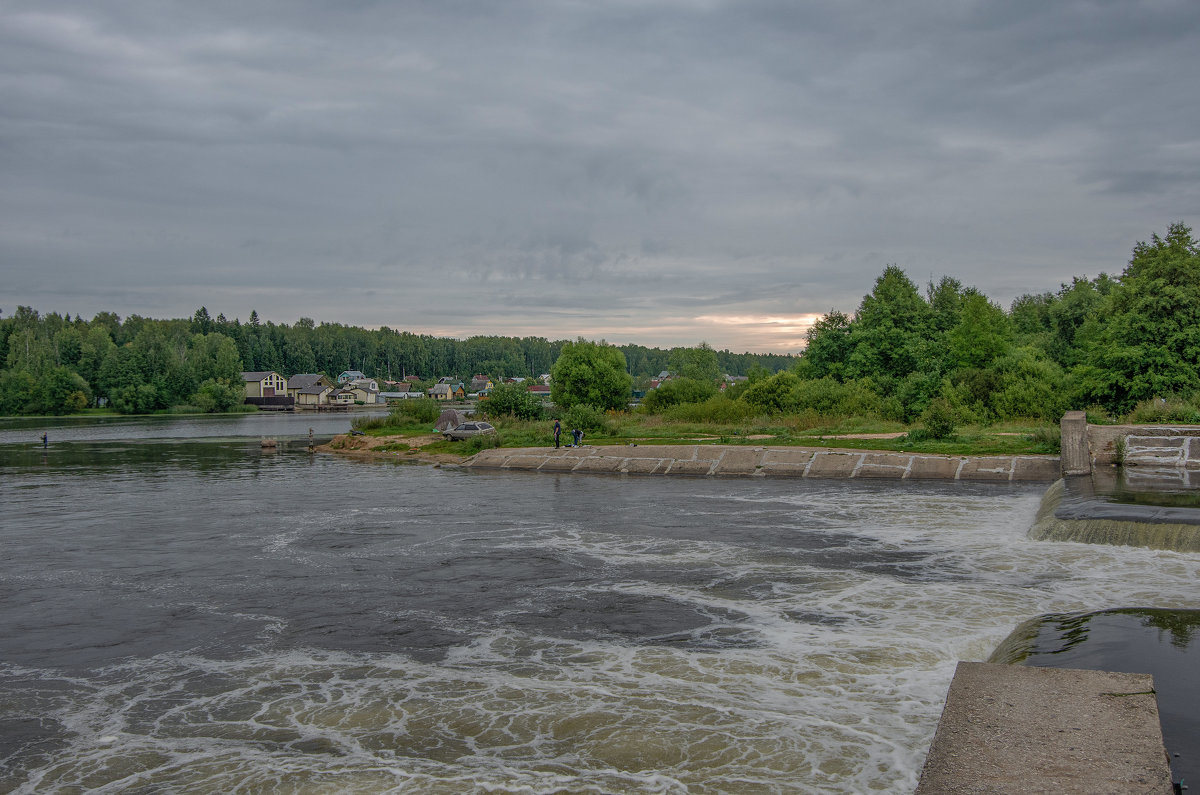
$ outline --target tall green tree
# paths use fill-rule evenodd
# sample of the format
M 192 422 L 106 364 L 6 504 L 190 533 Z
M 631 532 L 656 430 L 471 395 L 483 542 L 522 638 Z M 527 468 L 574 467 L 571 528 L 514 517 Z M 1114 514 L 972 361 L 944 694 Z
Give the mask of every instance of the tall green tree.
M 602 341 L 598 343 L 579 338 L 575 343 L 566 343 L 551 370 L 551 398 L 562 410 L 577 405 L 587 405 L 604 410 L 624 410 L 628 405 L 631 395 L 631 377 L 626 371 L 626 360 L 620 350 Z
M 856 314 L 851 331 L 852 350 L 847 367 L 847 375 L 852 378 L 901 379 L 918 368 L 921 345 L 931 337 L 932 316 L 930 307 L 922 298 L 914 284 L 898 266 L 890 264 L 876 281 L 873 291 L 864 297 Z
M 851 337 L 852 321 L 848 315 L 836 310 L 832 310 L 809 328 L 806 334 L 807 344 L 795 371 L 804 378 L 817 379 L 828 376 L 842 381 L 853 346 Z
M 721 374 L 716 353 L 707 343 L 702 341 L 696 348 L 680 347 L 671 350 L 669 356 L 669 369 L 672 374 L 678 377 L 715 385 Z
M 1090 344 L 1085 364 L 1075 372 L 1089 393 L 1113 410 L 1125 411 L 1141 400 L 1200 389 L 1200 250 L 1188 227 L 1181 222 L 1170 225 L 1165 239 L 1155 234 L 1150 241 L 1137 243 L 1128 266 L 1098 312 L 1098 328 Z

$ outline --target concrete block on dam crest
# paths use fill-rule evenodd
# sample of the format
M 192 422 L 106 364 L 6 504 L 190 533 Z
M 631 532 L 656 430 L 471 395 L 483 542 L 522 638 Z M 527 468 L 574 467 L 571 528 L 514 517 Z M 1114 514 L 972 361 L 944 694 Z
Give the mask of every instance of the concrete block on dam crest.
M 862 462 L 854 476 L 862 478 L 889 478 L 898 479 L 905 478 L 914 456 L 906 454 L 878 453 L 868 453 L 863 458 Z
M 853 477 L 854 473 L 863 459 L 865 454 L 859 453 L 819 452 L 814 457 L 807 473 L 807 477 L 848 478 Z

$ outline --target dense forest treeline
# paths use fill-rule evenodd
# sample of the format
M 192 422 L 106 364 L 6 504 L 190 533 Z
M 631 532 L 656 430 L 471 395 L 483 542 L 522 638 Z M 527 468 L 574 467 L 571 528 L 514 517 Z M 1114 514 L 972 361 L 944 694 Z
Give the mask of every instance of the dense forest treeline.
M 1077 277 L 1056 291 L 1022 295 L 1006 311 L 977 290 L 948 276 L 920 290 L 898 266 L 886 267 L 853 315 L 833 310 L 812 327 L 801 356 L 738 354 L 706 348 L 665 350 L 634 345 L 618 346 L 635 385 L 667 369 L 685 375 L 689 360 L 705 363 L 703 378 L 681 378 L 649 399 L 650 406 L 683 418 L 795 412 L 871 416 L 910 421 L 934 411 L 965 421 L 987 422 L 1016 417 L 1054 420 L 1071 407 L 1119 415 L 1149 400 L 1195 406 L 1200 389 L 1200 249 L 1186 224 L 1174 223 L 1165 236 L 1138 243 L 1120 276 Z M 480 336 L 457 340 L 388 329 L 371 330 L 303 318 L 291 325 L 260 322 L 255 312 L 245 323 L 199 309 L 190 319 L 158 320 L 103 312 L 90 320 L 21 308 L 0 322 L 0 414 L 58 414 L 81 410 L 103 397 L 120 412 L 146 412 L 185 404 L 220 411 L 242 402 L 240 371 L 323 372 L 332 376 L 351 368 L 382 378 L 489 375 L 493 377 L 528 376 L 551 372 L 568 342 L 529 337 Z M 748 376 L 750 380 L 716 396 L 711 371 Z
M 1067 409 L 1091 409 L 1094 415 L 1118 415 L 1151 401 L 1163 419 L 1197 422 L 1200 389 L 1200 252 L 1188 226 L 1172 223 L 1165 237 L 1137 243 L 1121 276 L 1077 277 L 1057 291 L 1019 296 L 1007 312 L 979 292 L 948 276 L 928 285 L 923 295 L 899 267 L 888 266 L 852 316 L 832 311 L 810 329 L 807 347 L 795 369 L 750 383 L 738 398 L 760 410 L 872 416 L 912 421 L 930 412 L 972 423 L 1017 418 L 1056 420 Z
M 386 329 L 372 330 L 302 318 L 292 325 L 261 322 L 254 311 L 246 322 L 212 316 L 203 306 L 189 319 L 156 320 L 132 315 L 123 320 L 113 312 L 102 312 L 90 320 L 54 313 L 42 314 L 24 305 L 0 322 L 0 414 L 65 414 L 98 404 L 100 397 L 120 412 L 141 413 L 187 405 L 210 411 L 225 410 L 243 401 L 242 371 L 276 371 L 284 375 L 322 372 L 333 377 L 354 368 L 379 379 L 397 379 L 409 374 L 434 380 L 443 375 L 466 379 L 477 373 L 495 378 L 536 376 L 549 372 L 566 342 L 534 337 L 477 336 L 460 340 Z M 734 353 L 727 350 L 715 352 L 724 373 L 741 376 L 757 368 L 774 372 L 791 366 L 797 359 L 790 355 Z M 645 380 L 667 369 L 672 351 L 635 345 L 620 346 L 633 378 Z

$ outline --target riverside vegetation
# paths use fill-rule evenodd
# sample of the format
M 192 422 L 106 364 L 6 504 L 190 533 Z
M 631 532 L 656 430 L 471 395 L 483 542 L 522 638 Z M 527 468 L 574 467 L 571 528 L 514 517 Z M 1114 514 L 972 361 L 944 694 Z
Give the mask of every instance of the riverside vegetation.
M 0 322 L 0 351 L 8 368 L 0 373 L 0 413 L 75 411 L 103 393 L 119 411 L 157 410 L 186 399 L 211 411 L 228 406 L 239 369 L 332 373 L 357 361 L 373 372 L 486 372 L 495 379 L 550 371 L 553 406 L 548 408 L 519 385 L 499 385 L 480 407 L 499 428 L 498 437 L 454 445 L 457 453 L 485 444 L 544 446 L 550 415 L 586 432 L 589 443 L 655 443 L 681 440 L 764 444 L 816 444 L 945 453 L 1055 452 L 1058 418 L 1067 409 L 1085 409 L 1091 422 L 1200 422 L 1200 250 L 1188 226 L 1175 222 L 1165 236 L 1138 243 L 1120 276 L 1077 277 L 1057 291 L 1023 295 L 1006 311 L 977 290 L 947 276 L 921 291 L 898 266 L 887 266 L 852 316 L 833 310 L 812 327 L 802 356 L 738 355 L 701 345 L 667 351 L 583 340 L 550 342 L 541 338 L 475 337 L 461 342 L 385 330 L 372 332 L 303 319 L 292 327 L 209 318 L 203 307 L 190 321 L 154 321 L 103 314 L 89 322 L 24 309 Z M 435 407 L 417 399 L 359 427 L 367 433 L 403 437 L 429 433 Z M 648 393 L 637 409 L 628 411 L 630 389 L 644 386 L 662 368 L 673 377 Z M 725 374 L 747 377 L 720 390 L 718 385 Z M 894 438 L 829 439 L 846 435 L 887 434 Z
M 898 266 L 887 267 L 852 317 L 833 310 L 811 328 L 805 351 L 792 366 L 773 373 L 764 368 L 751 368 L 748 379 L 719 391 L 720 361 L 708 346 L 674 349 L 668 359 L 673 379 L 649 392 L 636 411 L 623 411 L 631 380 L 619 349 L 582 340 L 565 344 L 552 372 L 553 408 L 548 412 L 518 386 L 497 388 L 481 407 L 499 429 L 498 438 L 476 443 L 539 447 L 547 443 L 546 418 L 560 416 L 566 428 L 581 428 L 591 444 L 698 442 L 817 445 L 956 454 L 1058 452 L 1057 421 L 1067 409 L 1084 409 L 1091 422 L 1200 422 L 1200 251 L 1187 225 L 1172 223 L 1166 236 L 1137 244 L 1121 276 L 1078 277 L 1055 292 L 1020 296 L 1007 312 L 976 290 L 948 277 L 928 285 L 924 295 Z M 377 423 L 375 434 L 403 426 L 409 408 Z M 893 438 L 852 439 L 846 435 L 888 435 Z

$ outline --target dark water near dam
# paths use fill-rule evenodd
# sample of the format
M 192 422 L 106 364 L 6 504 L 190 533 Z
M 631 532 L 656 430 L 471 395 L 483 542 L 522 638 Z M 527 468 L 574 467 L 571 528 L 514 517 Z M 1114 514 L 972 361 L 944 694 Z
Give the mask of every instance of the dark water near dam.
M 50 449 L 37 444 L 45 422 L 0 425 L 0 792 L 380 792 L 643 793 L 904 792 L 914 788 L 957 660 L 983 660 L 1019 623 L 1037 615 L 1123 607 L 1200 608 L 1200 554 L 1027 540 L 1044 487 L 1036 485 L 776 481 L 490 473 L 358 461 L 304 452 L 308 426 L 321 439 L 349 427 L 347 417 L 256 417 L 63 423 L 49 427 Z M 260 435 L 282 440 L 276 453 L 260 449 Z

